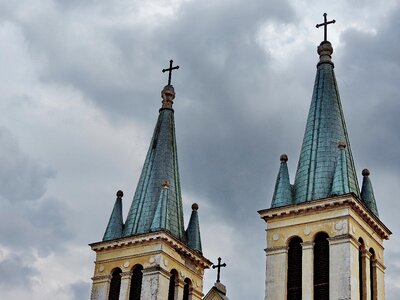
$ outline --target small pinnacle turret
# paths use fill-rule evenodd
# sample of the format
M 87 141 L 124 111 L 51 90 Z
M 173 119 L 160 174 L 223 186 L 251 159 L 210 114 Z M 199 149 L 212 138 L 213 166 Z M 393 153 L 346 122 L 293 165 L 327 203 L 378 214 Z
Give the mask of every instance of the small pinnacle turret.
M 349 185 L 348 170 L 347 165 L 346 152 L 345 154 L 346 148 L 346 144 L 343 142 L 339 142 L 338 147 L 338 157 L 336 163 L 335 171 L 332 185 L 332 189 L 331 196 L 341 195 L 346 194 L 350 192 Z
M 193 203 L 192 206 L 192 211 L 188 226 L 186 232 L 187 243 L 189 247 L 198 252 L 202 253 L 202 249 L 200 231 L 198 212 L 199 207 L 197 203 Z
M 116 239 L 122 237 L 123 228 L 124 224 L 123 225 L 122 206 L 122 201 L 123 193 L 120 189 L 116 194 L 117 198 L 115 202 L 114 207 L 112 212 L 105 232 L 103 237 L 103 241 Z
M 368 169 L 364 169 L 362 172 L 363 178 L 363 180 L 361 192 L 361 198 L 364 203 L 375 216 L 379 217 L 378 211 L 377 207 L 373 190 L 371 181 L 369 177 L 370 173 Z
M 281 161 L 280 167 L 277 178 L 273 196 L 271 207 L 278 207 L 293 204 L 292 187 L 290 183 L 289 173 L 287 165 L 288 157 L 285 153 L 280 156 L 280 163 Z

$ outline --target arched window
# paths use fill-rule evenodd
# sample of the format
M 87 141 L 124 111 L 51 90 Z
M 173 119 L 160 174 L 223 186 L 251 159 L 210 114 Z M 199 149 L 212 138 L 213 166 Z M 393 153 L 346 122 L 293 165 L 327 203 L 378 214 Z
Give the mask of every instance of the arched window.
M 190 279 L 188 278 L 187 277 L 184 281 L 184 285 L 183 300 L 189 300 L 190 288 L 191 290 L 192 283 Z
M 370 283 L 371 299 L 373 300 L 377 300 L 377 287 L 376 268 L 375 264 L 376 262 L 376 257 L 375 252 L 373 248 L 370 248 L 369 252 L 371 253 L 370 262 Z
M 359 238 L 359 244 L 360 242 L 359 249 L 359 287 L 360 299 L 362 300 L 366 300 L 366 270 L 365 251 L 365 244 L 362 238 Z
M 294 237 L 289 241 L 288 257 L 288 261 L 287 298 L 289 300 L 302 300 L 302 247 L 301 242 L 302 244 L 302 239 L 298 237 Z
M 314 300 L 329 300 L 329 243 L 328 238 L 329 236 L 325 233 L 321 232 L 316 235 L 314 242 Z
M 178 272 L 174 269 L 172 270 L 171 271 L 170 281 L 169 283 L 168 300 L 174 300 L 175 294 L 176 283 L 178 279 Z
M 132 272 L 130 288 L 129 300 L 140 300 L 142 284 L 143 272 L 142 274 L 143 267 L 140 265 L 136 265 L 132 270 Z
M 117 268 L 113 270 L 110 284 L 109 295 L 108 299 L 111 300 L 119 300 L 120 291 L 121 281 L 121 273 L 122 273 L 121 269 Z

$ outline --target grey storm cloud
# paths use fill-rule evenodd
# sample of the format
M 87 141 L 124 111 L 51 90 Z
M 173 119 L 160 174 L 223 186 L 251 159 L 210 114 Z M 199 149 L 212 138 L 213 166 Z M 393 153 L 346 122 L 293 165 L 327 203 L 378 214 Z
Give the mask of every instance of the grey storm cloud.
M 38 271 L 23 259 L 19 256 L 15 254 L 11 254 L 3 260 L 0 261 L 0 274 L 6 274 L 6 276 L 1 276 L 0 285 L 0 289 L 6 287 L 10 288 L 11 287 L 17 287 L 24 286 L 29 288 L 32 283 L 32 280 L 35 275 L 38 275 Z
M 146 1 L 54 1 L 49 0 L 30 5 L 13 2 L 0 2 L 0 30 L 3 23 L 11 24 L 21 36 L 29 56 L 35 63 L 35 79 L 42 87 L 59 86 L 71 89 L 106 116 L 109 126 L 118 129 L 133 121 L 148 132 L 148 143 L 161 104 L 160 91 L 166 83 L 166 76 L 160 72 L 172 58 L 181 68 L 172 75 L 177 95 L 174 103 L 180 172 L 184 196 L 189 195 L 200 205 L 200 222 L 203 232 L 203 245 L 206 256 L 209 248 L 219 248 L 212 253 L 227 258 L 228 267 L 223 273 L 223 279 L 228 288 L 228 296 L 233 299 L 262 299 L 264 287 L 264 226 L 256 211 L 269 206 L 279 166 L 279 155 L 284 152 L 289 155 L 290 176 L 293 181 L 312 92 L 317 60 L 316 45 L 306 41 L 288 53 L 289 66 L 272 67 L 277 60 L 266 47 L 259 39 L 267 25 L 272 24 L 278 29 L 299 27 L 307 11 L 296 10 L 293 1 L 173 1 L 156 5 L 148 17 L 142 15 Z M 0 126 L 0 226 L 2 233 L 0 245 L 18 253 L 25 248 L 44 256 L 64 257 L 66 247 L 90 250 L 85 246 L 103 234 L 114 198 L 81 187 L 96 186 L 94 175 L 106 182 L 114 177 L 95 156 L 85 158 L 88 166 L 94 166 L 93 175 L 81 166 L 71 171 L 85 194 L 75 194 L 67 183 L 56 194 L 48 192 L 48 186 L 58 180 L 58 173 L 66 177 L 62 165 L 74 165 L 63 153 L 59 153 L 60 169 L 56 171 L 29 155 L 29 149 L 22 149 L 16 137 L 6 128 Z M 398 154 L 400 146 L 398 117 L 399 47 L 399 4 L 375 31 L 363 31 L 356 28 L 347 29 L 340 35 L 340 46 L 335 44 L 333 57 L 358 175 L 363 167 L 371 168 L 371 178 L 374 184 L 379 184 L 378 174 L 392 174 L 398 182 Z M 93 260 L 87 259 L 87 282 L 75 279 L 63 288 L 71 299 L 88 299 Z M 15 266 L 16 277 L 24 270 L 28 281 L 39 272 L 24 262 L 24 256 L 16 254 L 0 261 L 0 268 Z M 399 278 L 400 274 L 394 252 L 387 251 L 388 278 Z M 388 190 L 377 196 L 380 211 L 387 210 L 395 196 Z M 75 147 L 60 135 L 46 145 L 37 145 L 38 149 L 50 148 L 52 143 L 58 143 L 66 152 Z M 220 250 L 218 237 L 228 233 L 233 249 Z M 367 9 L 374 1 L 345 5 L 345 10 Z M 74 136 L 73 143 L 86 145 L 95 154 L 95 146 Z M 388 299 L 393 300 L 399 288 L 389 283 Z M 130 190 L 123 191 L 133 195 L 137 178 L 127 178 Z M 121 145 L 113 145 L 110 161 L 121 154 Z M 207 271 L 205 289 L 214 281 L 214 273 Z M 62 106 L 63 98 L 52 95 L 50 102 Z M 127 195 L 124 199 L 124 209 L 128 209 L 131 201 Z M 399 228 L 394 216 L 388 214 L 390 223 Z M 132 167 L 128 162 L 117 167 L 121 169 Z M 243 280 L 254 278 L 243 289 Z M 93 207 L 89 207 L 87 199 L 95 199 Z M 311 19 L 320 20 L 323 10 Z M 67 112 L 82 116 L 85 111 Z M 69 224 L 81 218 L 83 224 Z M 394 248 L 392 240 L 387 243 Z
M 11 201 L 20 201 L 33 200 L 39 198 L 45 193 L 47 180 L 55 176 L 55 172 L 49 168 L 42 165 L 34 161 L 25 153 L 20 148 L 17 140 L 6 127 L 0 127 L 0 195 L 5 198 Z

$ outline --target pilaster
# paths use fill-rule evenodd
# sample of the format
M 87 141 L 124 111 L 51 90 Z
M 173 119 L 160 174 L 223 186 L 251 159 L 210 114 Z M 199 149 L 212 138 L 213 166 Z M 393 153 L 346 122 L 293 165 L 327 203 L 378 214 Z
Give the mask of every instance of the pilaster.
M 177 278 L 175 288 L 175 293 L 174 300 L 179 300 L 183 298 L 184 286 L 185 282 L 182 280 Z
M 103 276 L 96 276 L 92 278 L 93 281 L 91 295 L 91 300 L 107 300 L 108 296 L 108 292 L 109 286 L 111 280 L 111 276 L 107 275 Z
M 265 300 L 286 300 L 287 294 L 287 259 L 288 247 L 284 246 L 282 247 L 275 247 L 266 249 L 266 283 Z
M 164 300 L 168 294 L 169 285 L 170 273 L 158 266 L 154 267 L 151 267 L 143 270 L 142 288 L 141 295 L 141 299 L 152 300 Z
M 374 300 L 384 299 L 385 299 L 385 286 L 384 279 L 385 271 L 386 267 L 377 259 L 372 259 L 372 266 L 375 271 L 376 277 L 376 279 L 374 289 L 376 292 L 376 298 L 374 299 L 373 297 L 370 299 Z
M 364 270 L 364 275 L 365 279 L 362 283 L 363 296 L 361 300 L 367 300 L 371 299 L 371 294 L 370 283 L 371 285 L 370 276 L 370 260 L 371 254 L 368 250 L 364 249 L 362 249 L 362 255 L 361 253 L 362 263 L 362 270 Z
M 302 245 L 302 298 L 305 299 L 313 299 L 313 279 L 312 281 L 314 269 L 313 268 L 313 261 L 314 257 L 313 252 L 314 243 L 310 241 L 306 242 L 304 242 L 300 245 Z
M 120 295 L 119 300 L 129 300 L 130 285 L 131 277 L 131 272 L 124 272 L 122 273 L 121 274 L 121 278 Z
M 349 233 L 335 237 L 329 238 L 329 248 L 330 260 L 329 269 L 330 267 L 329 289 L 330 299 L 359 299 L 360 295 L 359 290 L 359 244 Z

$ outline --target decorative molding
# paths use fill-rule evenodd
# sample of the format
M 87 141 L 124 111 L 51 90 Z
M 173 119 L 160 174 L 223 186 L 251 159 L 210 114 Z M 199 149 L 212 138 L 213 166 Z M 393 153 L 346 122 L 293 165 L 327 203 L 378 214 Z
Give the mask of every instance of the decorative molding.
M 93 282 L 93 283 L 97 283 L 106 281 L 110 281 L 111 279 L 111 275 L 103 275 L 99 276 L 95 276 L 91 278 Z
M 265 249 L 266 255 L 273 255 L 278 254 L 287 253 L 288 249 L 288 247 L 286 246 L 281 246 L 279 247 L 273 247 L 267 248 Z
M 349 207 L 363 219 L 382 239 L 388 239 L 392 232 L 374 215 L 369 210 L 353 193 L 344 195 L 315 200 L 287 206 L 262 210 L 258 211 L 262 219 L 263 219 L 267 222 L 272 219 L 280 218 L 308 213 L 312 213 L 340 207 Z
M 163 231 L 155 232 L 131 236 L 114 240 L 100 242 L 89 244 L 89 245 L 95 252 L 116 248 L 129 246 L 146 244 L 155 242 L 164 242 L 170 246 L 180 254 L 192 261 L 194 264 L 199 265 L 203 268 L 209 268 L 213 263 L 199 253 L 191 249 L 185 244 L 180 241 L 174 237 L 170 233 Z

